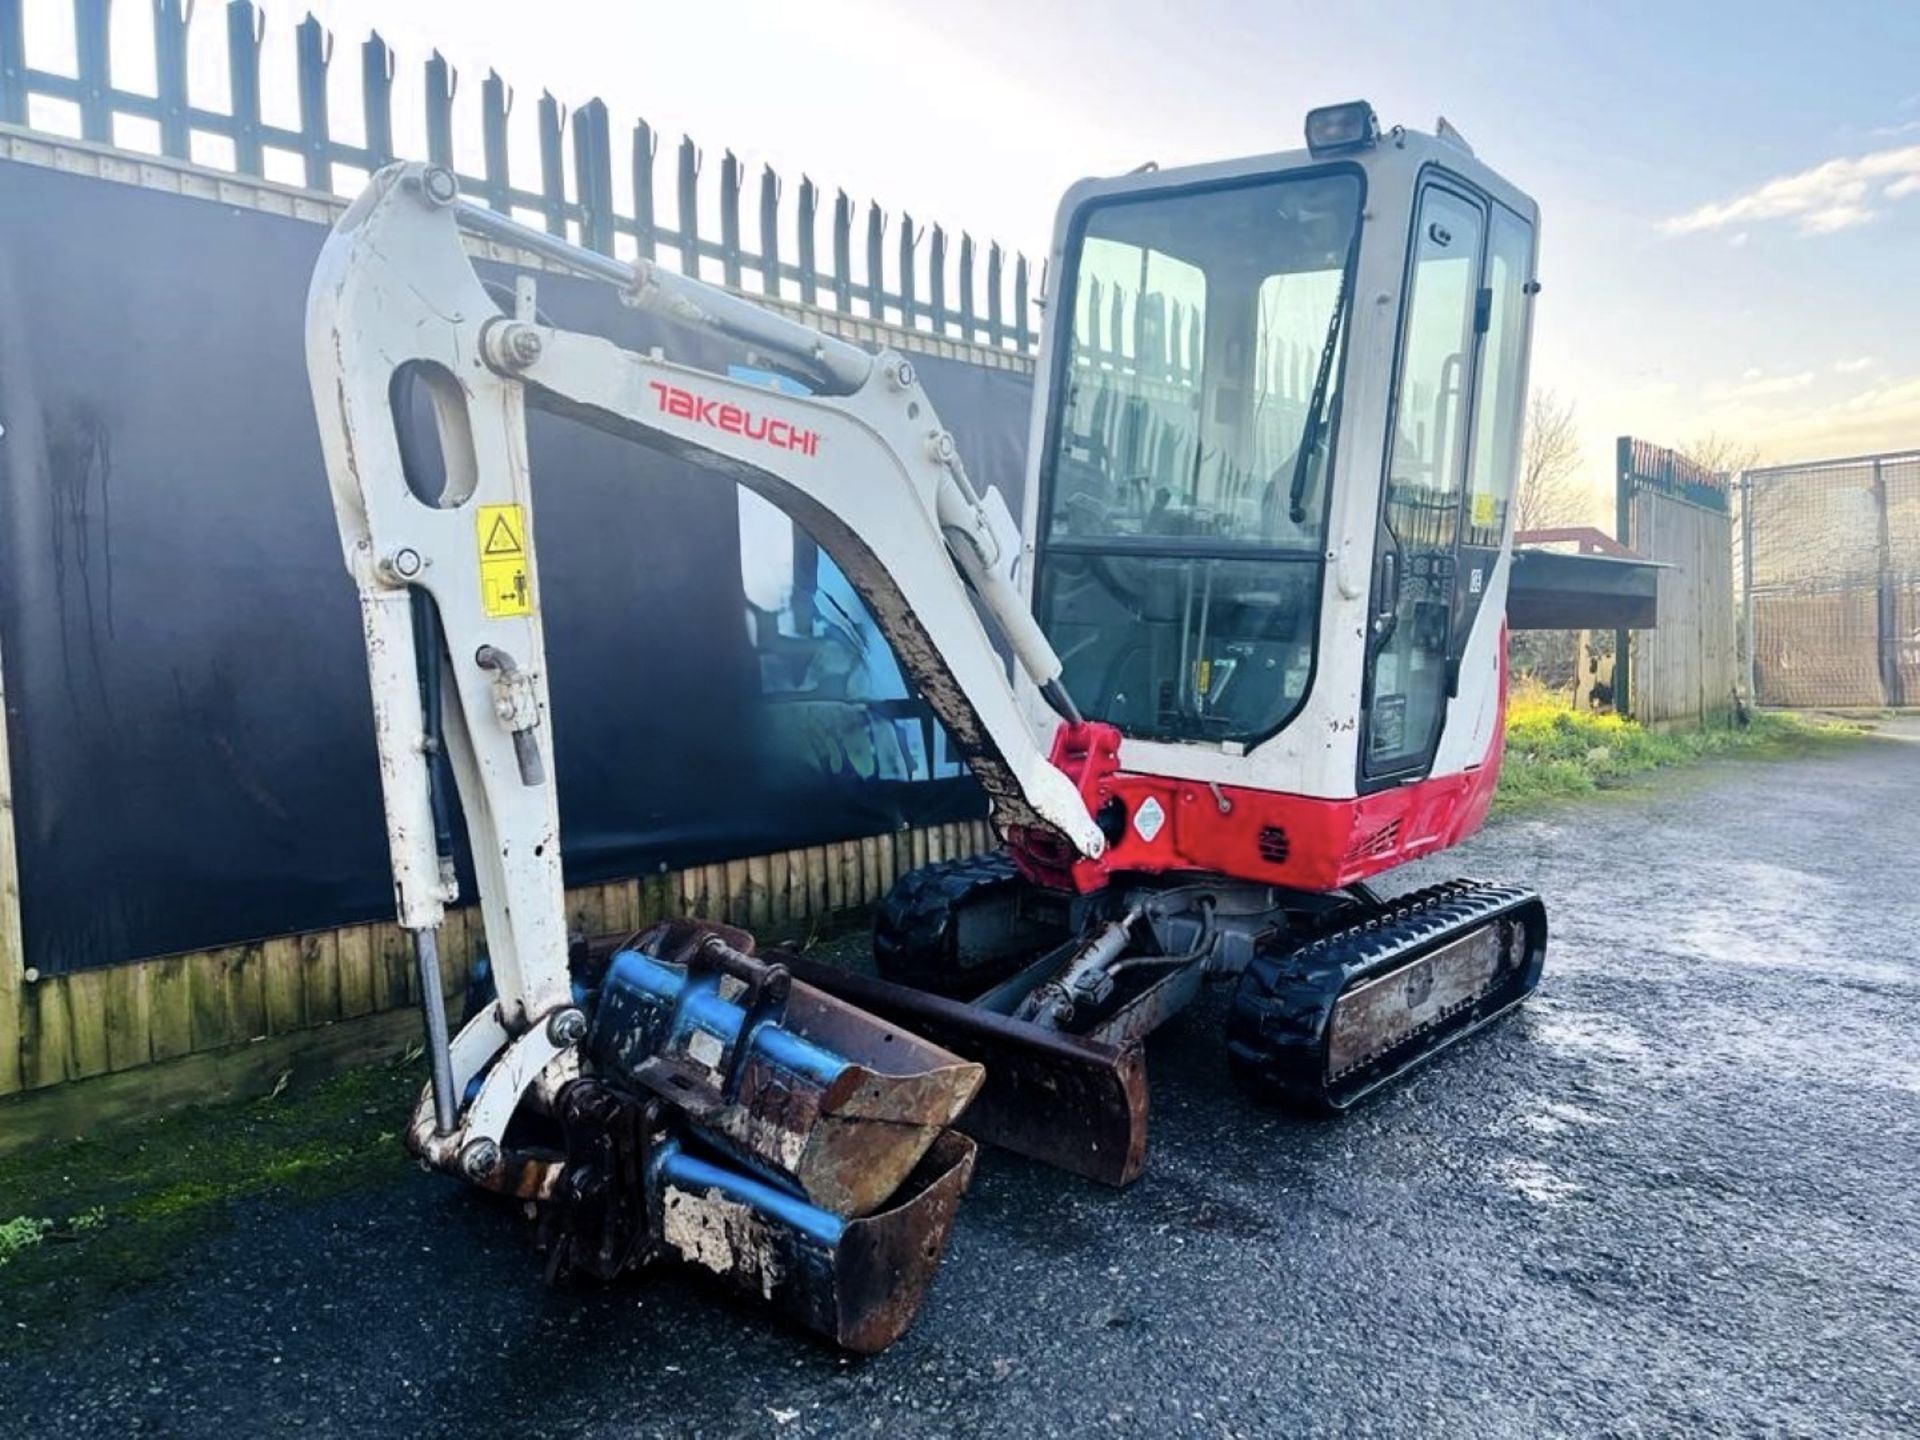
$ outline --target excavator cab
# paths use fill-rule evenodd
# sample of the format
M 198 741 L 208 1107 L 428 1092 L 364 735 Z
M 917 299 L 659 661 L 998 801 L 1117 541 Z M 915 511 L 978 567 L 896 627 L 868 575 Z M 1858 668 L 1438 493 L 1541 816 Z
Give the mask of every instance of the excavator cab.
M 1368 878 L 1466 838 L 1484 820 L 1498 773 L 1504 693 L 1504 614 L 1533 297 L 1536 209 L 1442 120 L 1432 135 L 1381 129 L 1366 103 L 1312 111 L 1301 151 L 1081 182 L 1061 202 L 1030 435 L 1023 516 L 1032 612 L 1057 657 L 1072 713 L 1017 676 L 1031 728 L 1098 822 L 1105 846 L 1077 856 L 1015 827 L 1003 860 L 947 862 L 902 876 L 875 924 L 882 976 L 959 995 L 1035 1030 L 1095 1042 L 1122 1076 L 1133 1046 L 1209 979 L 1235 982 L 1226 1039 L 1233 1074 L 1255 1096 L 1309 1109 L 1342 1109 L 1524 1000 L 1542 973 L 1546 911 L 1530 891 L 1460 882 L 1386 900 Z M 1031 1152 L 1121 1182 L 1137 1162 L 1142 1095 L 1092 1113 L 1128 1117 L 1076 1149 L 1072 1123 L 1021 1127 L 1001 1118 L 1048 1091 L 1050 1074 L 1018 1090 L 1019 1052 L 996 1033 L 981 1112 Z M 862 1001 L 907 1017 L 915 1007 L 867 994 Z
M 1063 686 L 1086 716 L 1120 732 L 1122 769 L 1182 775 L 1272 793 L 1346 798 L 1484 764 L 1499 676 L 1499 595 L 1522 413 L 1535 229 L 1533 204 L 1484 167 L 1445 121 L 1436 136 L 1380 131 L 1370 108 L 1358 102 L 1312 112 L 1305 152 L 1081 183 L 1063 201 L 1026 492 L 1035 613 L 1063 662 Z M 1342 737 L 1331 746 L 1289 740 L 1293 731 Z

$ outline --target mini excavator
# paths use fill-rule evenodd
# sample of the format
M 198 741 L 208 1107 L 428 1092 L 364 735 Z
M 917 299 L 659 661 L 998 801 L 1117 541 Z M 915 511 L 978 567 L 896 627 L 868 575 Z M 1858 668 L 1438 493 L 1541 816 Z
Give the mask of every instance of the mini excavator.
M 1302 151 L 1078 183 L 1059 208 L 1020 516 L 970 475 L 905 355 L 873 353 L 699 280 L 580 249 L 463 201 L 450 171 L 413 163 L 387 167 L 339 220 L 320 255 L 308 298 L 307 358 L 345 558 L 361 603 L 399 921 L 415 938 L 432 1069 L 407 1135 L 424 1163 L 528 1203 L 552 1272 L 608 1276 L 658 1258 L 700 1265 L 851 1350 L 883 1349 L 917 1313 L 983 1138 L 1118 1185 L 1138 1174 L 1146 1151 L 1144 1037 L 1211 983 L 1232 986 L 1224 1049 L 1234 1078 L 1260 1101 L 1337 1113 L 1506 1012 L 1534 990 L 1545 958 L 1546 911 L 1530 890 L 1461 880 L 1382 899 L 1369 880 L 1466 838 L 1485 818 L 1501 759 L 1507 589 L 1535 275 L 1536 206 L 1477 159 L 1457 130 L 1382 132 L 1369 105 L 1312 111 Z M 758 949 L 746 933 L 689 919 L 581 943 L 567 934 L 525 424 L 529 403 L 696 465 L 781 507 L 834 558 L 986 793 L 1002 850 L 905 874 L 877 913 L 874 976 Z M 603 279 L 627 305 L 740 346 L 751 364 L 722 374 L 549 325 L 535 303 L 536 267 Z M 456 893 L 454 799 L 471 849 L 494 990 L 449 1039 L 435 934 Z M 480 279 L 474 255 L 519 261 L 512 293 Z M 429 404 L 440 463 L 424 465 L 409 415 Z

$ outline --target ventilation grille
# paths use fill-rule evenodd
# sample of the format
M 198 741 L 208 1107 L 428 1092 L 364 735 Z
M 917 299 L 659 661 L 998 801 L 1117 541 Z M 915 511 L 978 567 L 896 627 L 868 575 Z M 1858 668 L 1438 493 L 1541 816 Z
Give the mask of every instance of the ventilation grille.
M 1348 861 L 1353 861 L 1377 857 L 1391 852 L 1398 843 L 1401 827 L 1401 820 L 1396 818 L 1379 829 L 1356 841 L 1348 850 L 1344 858 Z
M 1283 864 L 1290 856 L 1290 842 L 1286 831 L 1282 827 L 1268 825 L 1260 830 L 1257 841 L 1258 854 L 1263 861 L 1273 864 Z

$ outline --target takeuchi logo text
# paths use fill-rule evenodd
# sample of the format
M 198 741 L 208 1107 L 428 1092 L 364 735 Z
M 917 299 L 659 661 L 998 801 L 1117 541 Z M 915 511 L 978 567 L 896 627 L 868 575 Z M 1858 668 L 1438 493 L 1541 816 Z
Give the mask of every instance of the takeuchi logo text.
M 737 405 L 702 396 L 684 388 L 656 380 L 647 382 L 657 398 L 659 411 L 672 417 L 696 422 L 726 433 L 737 434 L 756 442 L 810 456 L 817 455 L 820 437 L 817 431 L 796 426 L 784 420 L 769 418 Z

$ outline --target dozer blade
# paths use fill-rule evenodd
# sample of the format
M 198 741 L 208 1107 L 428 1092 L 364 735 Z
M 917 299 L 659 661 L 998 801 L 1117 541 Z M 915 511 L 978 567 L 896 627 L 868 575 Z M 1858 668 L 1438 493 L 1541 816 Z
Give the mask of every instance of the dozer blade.
M 1144 1059 L 1137 1037 L 1116 1045 L 1044 1028 L 988 1009 L 789 955 L 782 961 L 810 985 L 985 1066 L 987 1083 L 960 1121 L 961 1128 L 981 1140 L 1103 1183 L 1122 1187 L 1136 1178 L 1145 1161 L 1148 1118 L 1148 1088 Z
M 1548 925 L 1543 902 L 1528 890 L 1456 880 L 1388 902 L 1291 950 L 1258 954 L 1241 979 L 1228 1023 L 1228 1052 L 1237 1081 L 1260 1098 L 1306 1110 L 1339 1112 L 1513 1008 L 1537 987 L 1544 961 Z
M 891 1199 L 942 1132 L 956 1120 L 982 1086 L 984 1068 L 805 983 L 793 981 L 787 966 L 753 958 L 748 936 L 710 926 L 675 922 L 653 928 L 611 957 L 601 981 L 586 1052 L 600 1078 L 631 1093 L 651 1093 L 675 1106 L 704 1138 L 754 1171 L 790 1185 L 815 1206 L 841 1216 L 866 1216 Z

